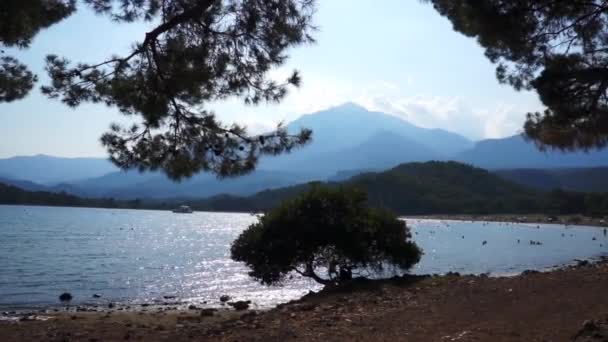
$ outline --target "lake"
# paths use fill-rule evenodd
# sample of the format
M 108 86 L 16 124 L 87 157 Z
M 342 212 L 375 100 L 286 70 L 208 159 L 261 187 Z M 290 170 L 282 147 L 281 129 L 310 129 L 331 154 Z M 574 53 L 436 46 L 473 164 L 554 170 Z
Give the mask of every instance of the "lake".
M 246 267 L 229 259 L 230 243 L 257 217 L 247 214 L 197 212 L 193 214 L 177 214 L 163 211 L 48 207 L 0 206 L 0 309 L 27 309 L 57 305 L 59 293 L 70 292 L 74 297 L 73 303 L 99 304 L 111 302 L 128 303 L 161 303 L 170 300 L 217 305 L 220 295 L 228 294 L 237 300 L 252 300 L 254 308 L 267 308 L 299 297 L 320 287 L 311 281 L 297 277 L 287 281 L 280 287 L 265 287 L 248 278 Z M 555 225 L 517 224 L 407 219 L 414 239 L 424 250 L 423 259 L 410 272 L 418 274 L 446 273 L 450 271 L 471 274 L 510 275 L 529 269 L 541 270 L 573 262 L 577 259 L 590 259 L 608 255 L 608 237 L 599 228 Z M 532 245 L 529 241 L 539 241 L 543 245 Z M 99 299 L 92 298 L 94 294 L 102 295 Z

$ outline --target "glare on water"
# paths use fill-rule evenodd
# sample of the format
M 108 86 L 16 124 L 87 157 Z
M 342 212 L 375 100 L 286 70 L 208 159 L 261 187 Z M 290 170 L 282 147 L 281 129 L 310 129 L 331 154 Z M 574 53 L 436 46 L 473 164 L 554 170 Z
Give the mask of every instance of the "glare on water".
M 297 298 L 320 287 L 311 281 L 294 276 L 279 287 L 263 286 L 250 279 L 245 266 L 230 260 L 230 244 L 256 217 L 248 214 L 212 213 L 177 214 L 160 211 L 13 206 L 0 206 L 0 308 L 32 307 L 58 304 L 57 296 L 66 291 L 72 293 L 76 303 L 104 303 L 110 301 L 141 303 L 163 302 L 169 299 L 217 306 L 219 296 L 226 294 L 238 299 L 251 300 L 256 308 L 265 308 Z M 608 238 L 597 228 L 578 228 L 559 226 L 493 223 L 480 223 L 407 219 L 413 237 L 424 250 L 423 259 L 411 271 L 417 274 L 444 273 L 451 271 L 465 273 L 515 274 L 527 269 L 541 269 L 603 255 L 608 252 Z M 93 298 L 93 294 L 100 294 L 101 298 Z M 532 245 L 530 241 L 543 243 Z

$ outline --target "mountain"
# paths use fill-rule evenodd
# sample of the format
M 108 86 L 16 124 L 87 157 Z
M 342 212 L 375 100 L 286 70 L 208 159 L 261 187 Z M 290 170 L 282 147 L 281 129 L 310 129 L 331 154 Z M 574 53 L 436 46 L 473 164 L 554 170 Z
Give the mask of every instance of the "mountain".
M 249 195 L 265 189 L 271 189 L 314 180 L 304 174 L 289 173 L 283 172 L 258 170 L 251 174 L 235 178 L 219 179 L 210 174 L 200 174 L 178 183 L 170 180 L 161 173 L 140 173 L 136 171 L 118 172 L 109 173 L 103 176 L 74 183 L 73 186 L 78 189 L 76 193 L 82 196 L 99 198 L 100 197 L 109 197 L 119 199 L 127 199 L 146 198 L 150 199 L 171 198 L 202 198 L 214 196 L 220 194 Z
M 363 189 L 368 193 L 370 204 L 390 209 L 402 215 L 427 214 L 465 214 L 541 212 L 545 206 L 544 194 L 506 180 L 485 170 L 454 162 L 427 162 L 425 163 L 406 163 L 384 172 L 361 174 L 341 183 L 325 183 L 330 186 L 347 185 Z M 284 200 L 294 197 L 310 188 L 310 184 L 294 186 L 261 192 L 249 197 L 221 196 L 191 203 L 198 208 L 212 210 L 265 211 L 274 207 Z
M 608 192 L 608 167 L 599 167 L 595 168 L 577 168 L 555 169 L 517 169 L 497 170 L 493 173 L 503 178 L 519 184 L 533 188 L 544 190 L 550 190 L 559 189 L 568 191 L 591 192 Z
M 454 162 L 428 162 L 403 164 L 385 172 L 361 174 L 342 183 L 326 183 L 325 186 L 352 186 L 366 191 L 372 206 L 388 208 L 401 215 L 444 214 L 513 214 L 544 213 L 553 215 L 560 214 L 582 214 L 600 217 L 608 214 L 608 193 L 584 193 L 560 191 L 546 192 L 533 190 L 504 179 L 489 171 Z M 88 199 L 65 194 L 26 191 L 16 187 L 0 184 L 0 204 L 29 204 L 123 208 L 169 209 L 186 202 L 196 210 L 219 211 L 259 212 L 274 208 L 283 201 L 294 197 L 321 183 L 316 182 L 262 191 L 250 196 L 219 195 L 205 199 L 171 199 L 165 200 L 141 199 L 128 201 L 109 199 Z
M 519 135 L 503 139 L 490 139 L 475 143 L 459 135 L 442 130 L 417 127 L 397 117 L 383 113 L 369 111 L 358 105 L 349 103 L 304 116 L 286 126 L 292 133 L 303 127 L 313 129 L 313 141 L 308 145 L 287 155 L 262 158 L 256 172 L 243 177 L 219 180 L 208 174 L 200 174 L 179 183 L 172 182 L 160 173 L 154 172 L 120 171 L 108 161 L 100 158 L 61 158 L 42 155 L 0 159 L 0 177 L 6 183 L 34 191 L 64 192 L 86 197 L 110 197 L 118 199 L 153 198 L 198 198 L 215 196 L 221 194 L 247 196 L 265 189 L 273 189 L 315 180 L 326 180 L 341 181 L 367 170 L 381 171 L 392 168 L 403 163 L 436 160 L 454 160 L 487 169 L 537 169 L 608 166 L 608 150 L 583 153 L 541 152 L 532 144 Z M 591 189 L 593 185 L 566 183 L 554 180 L 555 175 L 529 171 L 525 174 L 505 174 L 501 176 L 519 183 L 542 189 L 557 187 L 575 190 Z
M 105 159 L 99 158 L 68 158 L 56 157 L 45 155 L 36 155 L 34 156 L 20 156 L 4 159 L 0 159 L 0 174 L 3 178 L 7 179 L 28 181 L 43 184 L 42 185 L 65 182 L 70 182 L 81 179 L 98 177 L 110 172 L 118 170 L 112 163 Z
M 453 159 L 462 162 L 471 164 L 482 168 L 491 169 L 537 168 L 560 168 L 608 166 L 608 149 L 604 149 L 600 151 L 580 152 L 563 152 L 550 150 L 545 152 L 539 150 L 532 142 L 526 141 L 522 135 L 516 135 L 502 139 L 493 139 L 483 140 L 475 144 L 473 148 L 456 155 Z
M 367 173 L 378 172 L 382 170 L 370 169 L 355 169 L 353 170 L 346 170 L 340 171 L 330 177 L 326 178 L 328 182 L 340 182 L 345 181 L 361 174 Z
M 332 166 L 330 170 L 351 169 L 377 169 L 382 170 L 394 167 L 405 162 L 424 161 L 445 158 L 441 154 L 422 144 L 398 134 L 388 131 L 380 131 L 366 141 L 359 145 L 326 155 L 321 164 Z M 319 164 L 318 161 L 313 164 Z
M 447 156 L 463 151 L 473 146 L 473 142 L 457 134 L 437 129 L 429 129 L 415 126 L 395 116 L 383 113 L 369 111 L 362 107 L 352 103 L 348 103 L 312 114 L 305 115 L 290 123 L 287 127 L 290 132 L 296 132 L 303 128 L 313 129 L 313 141 L 307 146 L 288 155 L 277 158 L 267 158 L 262 161 L 261 168 L 277 170 L 291 170 L 295 168 L 299 169 L 307 164 L 313 163 L 323 170 L 333 169 L 331 174 L 323 174 L 328 176 L 345 169 L 326 166 L 317 159 L 327 160 L 336 155 L 343 155 L 342 159 L 347 159 L 349 155 L 356 159 L 365 156 L 373 157 L 373 155 L 365 155 L 363 151 L 357 154 L 353 150 L 371 140 L 379 141 L 379 135 L 401 136 L 403 145 L 386 145 L 376 144 L 393 152 L 404 149 L 411 150 L 422 148 L 427 151 L 431 151 L 434 156 L 440 155 Z M 370 160 L 364 168 L 377 168 Z M 400 160 L 404 162 L 409 160 Z
M 416 126 L 395 116 L 384 113 L 369 111 L 363 107 L 353 103 L 345 103 L 345 104 L 312 114 L 305 115 L 287 125 L 289 129 L 296 131 L 302 128 L 309 128 L 313 130 L 314 142 L 325 151 L 330 149 L 340 150 L 346 147 L 351 147 L 363 142 L 379 132 L 384 131 L 395 133 L 446 155 L 451 155 L 470 148 L 473 144 L 469 139 L 454 133 L 439 129 L 429 129 Z
M 4 177 L 0 177 L 0 183 L 7 185 L 13 186 L 28 191 L 52 191 L 49 187 L 33 182 L 24 180 L 20 180 Z
M 112 203 L 102 200 L 94 200 L 82 199 L 76 196 L 63 193 L 58 193 L 43 191 L 28 191 L 15 186 L 2 183 L 0 183 L 0 204 L 16 204 L 39 205 L 66 206 L 80 206 L 105 207 Z
M 422 161 L 444 159 L 444 156 L 424 145 L 405 137 L 389 131 L 379 131 L 368 139 L 357 145 L 332 152 L 310 156 L 305 160 L 294 160 L 302 157 L 296 152 L 295 158 L 290 160 L 289 168 L 317 176 L 316 178 L 325 179 L 335 174 L 341 170 L 356 170 L 367 169 L 384 170 L 406 162 Z
M 278 158 L 267 158 L 261 162 L 260 168 L 274 170 L 300 170 L 304 169 L 318 172 L 318 176 L 328 177 L 340 171 L 354 166 L 368 168 L 379 168 L 393 166 L 407 161 L 430 160 L 459 153 L 473 146 L 473 142 L 457 134 L 438 129 L 428 129 L 415 126 L 397 117 L 383 113 L 369 111 L 362 107 L 352 103 L 345 104 L 312 114 L 305 115 L 287 125 L 289 131 L 296 132 L 302 128 L 313 129 L 313 142 L 289 155 Z M 391 157 L 385 154 L 385 158 L 377 158 L 377 154 L 388 150 Z M 346 164 L 342 165 L 332 162 L 336 156 Z M 400 153 L 403 159 L 393 162 L 392 156 L 398 157 Z M 375 159 L 380 159 L 380 165 L 373 165 Z M 383 140 L 382 135 L 388 136 Z M 367 158 L 368 162 L 361 162 Z

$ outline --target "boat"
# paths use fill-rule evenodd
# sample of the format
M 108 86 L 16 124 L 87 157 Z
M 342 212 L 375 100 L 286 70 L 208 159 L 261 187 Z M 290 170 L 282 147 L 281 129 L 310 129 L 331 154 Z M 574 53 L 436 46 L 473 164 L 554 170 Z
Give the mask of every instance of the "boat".
M 189 206 L 185 205 L 182 205 L 177 208 L 172 210 L 173 213 L 193 213 L 193 211 Z

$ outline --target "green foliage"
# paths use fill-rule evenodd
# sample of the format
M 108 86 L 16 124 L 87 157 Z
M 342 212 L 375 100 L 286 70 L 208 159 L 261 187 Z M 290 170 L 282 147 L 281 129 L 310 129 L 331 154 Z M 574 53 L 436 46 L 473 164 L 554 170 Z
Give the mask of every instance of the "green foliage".
M 556 1 L 552 0 L 527 0 L 515 1 L 493 0 L 424 0 L 432 3 L 437 11 L 451 21 L 455 30 L 471 37 L 476 37 L 481 46 L 486 49 L 486 55 L 493 63 L 497 63 L 497 76 L 500 82 L 507 83 L 518 89 L 534 89 L 548 108 L 544 113 L 530 113 L 524 127 L 527 136 L 536 141 L 540 147 L 553 147 L 561 149 L 578 149 L 601 148 L 608 144 L 608 20 L 608 0 L 587 1 L 583 0 Z
M 265 284 L 279 283 L 289 272 L 296 272 L 323 284 L 336 283 L 350 279 L 354 273 L 364 270 L 381 271 L 388 266 L 406 270 L 419 261 L 421 251 L 413 242 L 409 241 L 410 233 L 405 223 L 387 211 L 368 207 L 366 197 L 363 192 L 345 188 L 328 188 L 315 186 L 305 194 L 284 203 L 274 210 L 259 218 L 259 222 L 252 225 L 233 242 L 231 252 L 233 260 L 245 262 L 251 269 L 250 276 Z
M 179 179 L 203 171 L 212 172 L 221 177 L 242 175 L 254 170 L 260 155 L 274 155 L 288 152 L 308 142 L 312 133 L 305 129 L 294 135 L 289 134 L 280 124 L 275 132 L 251 137 L 243 126 L 222 124 L 204 107 L 208 102 L 233 97 L 243 98 L 244 103 L 277 102 L 284 98 L 289 87 L 301 84 L 297 70 L 282 83 L 268 78 L 268 71 L 285 64 L 288 49 L 299 45 L 313 42 L 311 21 L 315 8 L 315 0 L 225 0 L 84 0 L 96 13 L 108 16 L 116 22 L 150 21 L 158 23 L 126 56 L 112 55 L 104 61 L 92 63 L 72 63 L 69 59 L 55 55 L 46 56 L 46 69 L 50 77 L 50 84 L 42 86 L 42 92 L 51 98 L 56 98 L 72 107 L 86 102 L 102 103 L 119 109 L 124 115 L 140 115 L 141 124 L 125 128 L 115 124 L 101 139 L 113 162 L 120 167 L 144 170 L 163 170 L 170 178 Z M 26 1 L 3 0 L 0 6 L 0 45 L 27 47 L 31 39 L 39 30 L 63 19 L 75 10 L 75 0 Z M 0 101 L 9 101 L 24 97 L 37 79 L 24 66 L 13 59 L 2 59 L 0 65 Z

